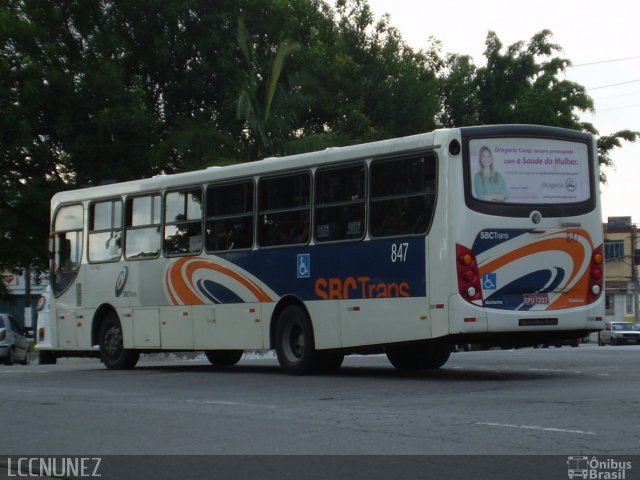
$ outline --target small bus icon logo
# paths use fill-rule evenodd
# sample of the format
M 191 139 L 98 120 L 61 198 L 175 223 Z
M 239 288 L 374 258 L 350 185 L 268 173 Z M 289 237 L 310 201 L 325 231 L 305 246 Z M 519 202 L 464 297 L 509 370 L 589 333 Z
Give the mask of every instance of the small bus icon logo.
M 588 479 L 589 467 L 589 460 L 587 456 L 569 456 L 567 460 L 568 471 L 568 475 L 569 479 L 573 479 L 575 477 L 579 477 L 584 479 Z

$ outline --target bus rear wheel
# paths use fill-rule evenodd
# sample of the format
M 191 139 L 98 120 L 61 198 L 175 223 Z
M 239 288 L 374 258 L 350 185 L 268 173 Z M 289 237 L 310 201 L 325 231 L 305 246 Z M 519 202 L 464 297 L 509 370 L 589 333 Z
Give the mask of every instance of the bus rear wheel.
M 42 365 L 56 364 L 57 362 L 57 356 L 55 353 L 48 351 L 39 351 L 38 357 L 39 359 L 39 364 Z
M 109 313 L 106 317 L 100 329 L 99 340 L 100 338 L 100 358 L 102 363 L 109 369 L 131 369 L 138 363 L 140 352 L 133 350 L 125 349 L 124 346 L 122 328 L 119 319 L 115 313 Z
M 221 367 L 228 366 L 233 366 L 239 362 L 243 354 L 243 350 L 210 350 L 204 352 L 207 358 L 212 365 Z
M 281 312 L 277 320 L 274 342 L 278 361 L 282 369 L 286 373 L 294 375 L 302 375 L 312 373 L 317 362 L 318 356 L 315 347 L 312 325 L 305 311 L 297 305 L 289 305 Z
M 449 358 L 451 350 L 450 346 L 446 344 L 431 344 L 427 345 L 410 345 L 390 347 L 387 351 L 387 356 L 391 364 L 396 368 L 400 370 L 410 371 L 430 369 L 435 369 L 444 365 Z

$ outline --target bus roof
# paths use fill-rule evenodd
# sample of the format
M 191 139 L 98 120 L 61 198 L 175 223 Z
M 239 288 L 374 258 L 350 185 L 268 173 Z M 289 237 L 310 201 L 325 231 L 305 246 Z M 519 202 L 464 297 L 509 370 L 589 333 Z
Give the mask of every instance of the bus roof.
M 504 134 L 507 129 L 510 135 L 524 134 L 529 135 L 554 136 L 559 135 L 564 137 L 571 136 L 577 139 L 594 138 L 590 134 L 562 128 L 536 125 L 517 125 L 492 125 L 435 130 L 431 132 L 344 147 L 333 147 L 320 151 L 281 157 L 272 157 L 257 161 L 241 163 L 222 167 L 211 167 L 201 170 L 169 175 L 157 175 L 151 178 L 78 189 L 60 192 L 53 196 L 52 201 L 53 210 L 57 204 L 122 195 L 133 195 L 149 191 L 170 189 L 211 182 L 219 182 L 237 178 L 268 174 L 354 160 L 384 156 L 394 152 L 436 148 L 440 145 L 447 144 L 452 137 L 461 134 L 483 135 Z
M 205 169 L 176 174 L 160 175 L 144 179 L 65 191 L 55 194 L 52 199 L 52 206 L 62 203 L 74 202 L 97 198 L 106 198 L 113 196 L 127 194 L 133 195 L 148 191 L 170 189 L 190 185 L 229 180 L 240 177 L 248 177 L 335 163 L 352 160 L 383 156 L 398 151 L 408 151 L 436 147 L 435 139 L 448 136 L 452 129 L 442 129 L 428 133 L 344 147 L 333 147 L 319 151 L 283 157 L 270 157 L 262 160 L 237 164 L 221 167 L 209 167 Z

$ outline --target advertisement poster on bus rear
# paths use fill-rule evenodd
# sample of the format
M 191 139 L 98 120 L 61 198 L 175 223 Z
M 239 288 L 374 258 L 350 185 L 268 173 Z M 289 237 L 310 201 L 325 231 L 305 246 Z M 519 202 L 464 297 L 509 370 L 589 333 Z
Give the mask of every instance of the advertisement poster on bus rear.
M 588 148 L 584 143 L 547 139 L 510 138 L 471 139 L 469 146 L 469 163 L 472 179 L 472 193 L 475 198 L 486 201 L 525 204 L 563 204 L 578 203 L 588 200 L 590 193 Z

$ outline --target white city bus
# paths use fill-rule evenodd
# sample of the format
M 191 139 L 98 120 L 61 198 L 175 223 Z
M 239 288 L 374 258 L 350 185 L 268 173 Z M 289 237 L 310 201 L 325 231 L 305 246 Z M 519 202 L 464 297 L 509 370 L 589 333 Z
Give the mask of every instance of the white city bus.
M 54 196 L 51 205 L 51 291 L 38 319 L 38 348 L 45 363 L 61 356 L 97 355 L 109 369 L 133 368 L 141 353 L 164 351 L 203 351 L 214 366 L 237 364 L 244 350 L 275 350 L 283 371 L 294 374 L 336 370 L 347 353 L 385 353 L 394 366 L 401 369 L 439 368 L 447 361 L 452 344 L 530 345 L 586 335 L 603 327 L 603 244 L 595 138 L 591 134 L 530 124 L 447 129 L 407 137 L 293 156 L 64 192 Z

